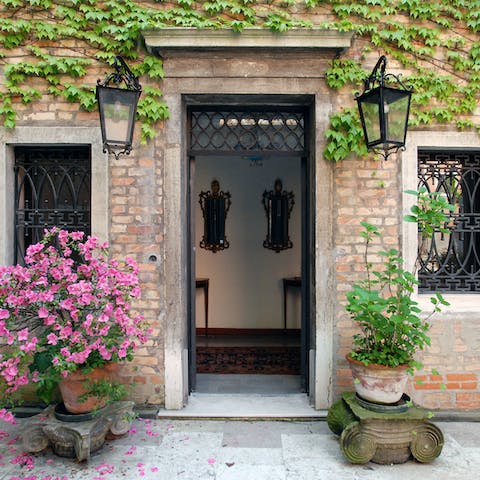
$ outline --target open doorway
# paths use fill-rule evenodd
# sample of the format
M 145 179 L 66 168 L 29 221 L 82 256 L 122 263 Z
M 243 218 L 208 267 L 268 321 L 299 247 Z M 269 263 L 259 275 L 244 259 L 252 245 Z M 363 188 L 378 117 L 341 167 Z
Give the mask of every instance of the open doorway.
M 260 393 L 277 394 L 306 392 L 308 384 L 309 321 L 308 316 L 309 241 L 308 220 L 309 165 L 306 137 L 307 110 L 303 107 L 201 107 L 188 109 L 190 137 L 189 141 L 190 167 L 190 209 L 192 253 L 191 259 L 190 378 L 190 390 L 205 393 Z M 215 196 L 214 190 L 223 198 L 214 209 L 207 201 Z M 210 225 L 212 218 L 220 214 L 225 215 L 219 225 Z M 282 216 L 280 230 L 271 224 Z M 283 202 L 277 202 L 276 194 L 283 198 Z

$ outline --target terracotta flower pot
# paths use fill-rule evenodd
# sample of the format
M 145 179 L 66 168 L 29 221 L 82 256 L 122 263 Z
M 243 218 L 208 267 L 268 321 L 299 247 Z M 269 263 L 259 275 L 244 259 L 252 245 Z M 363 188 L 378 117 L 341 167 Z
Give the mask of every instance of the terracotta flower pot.
M 87 396 L 84 401 L 80 401 L 80 397 L 89 391 L 89 383 L 101 380 L 109 380 L 116 376 L 117 367 L 117 363 L 110 363 L 98 368 L 90 369 L 86 372 L 80 369 L 69 373 L 67 377 L 63 378 L 59 383 L 59 387 L 63 402 L 67 411 L 74 414 L 85 413 L 102 408 L 106 403 L 107 399 L 94 396 Z
M 401 365 L 397 367 L 391 367 L 375 364 L 365 365 L 361 362 L 351 358 L 348 354 L 346 358 L 350 365 L 354 381 L 356 393 L 365 400 L 376 403 L 385 404 L 392 404 L 397 402 L 401 399 L 406 387 L 407 379 L 408 381 L 407 365 Z

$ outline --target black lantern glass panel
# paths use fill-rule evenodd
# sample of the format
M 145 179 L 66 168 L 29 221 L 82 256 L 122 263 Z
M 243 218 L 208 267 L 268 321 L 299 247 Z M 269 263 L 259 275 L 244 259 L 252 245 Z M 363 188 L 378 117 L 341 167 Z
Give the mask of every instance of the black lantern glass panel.
M 231 196 L 229 192 L 224 192 L 220 190 L 220 186 L 218 180 L 213 180 L 211 186 L 211 191 L 202 191 L 199 195 L 199 202 L 201 207 L 204 220 L 204 234 L 200 242 L 200 247 L 214 252 L 226 249 L 230 246 L 225 233 L 226 216 L 231 204 Z
M 387 158 L 389 154 L 405 146 L 411 97 L 412 92 L 403 85 L 397 76 L 390 74 L 385 74 L 386 57 L 382 55 L 369 78 L 365 80 L 365 89 L 363 93 L 356 97 L 366 144 L 368 149 L 383 151 L 384 157 Z M 392 79 L 402 88 L 396 88 L 385 86 L 385 82 Z M 377 72 L 380 67 L 380 73 Z
M 282 191 L 283 187 L 281 180 L 277 179 L 274 186 L 274 190 L 268 191 L 264 191 L 262 200 L 265 210 L 267 218 L 267 235 L 263 244 L 264 248 L 271 249 L 278 253 L 282 250 L 292 248 L 293 244 L 289 237 L 289 219 L 294 203 L 294 196 L 293 192 Z
M 115 72 L 107 76 L 103 83 L 97 82 L 96 94 L 99 107 L 100 120 L 104 150 L 106 152 L 113 153 L 117 158 L 121 153 L 129 154 L 131 150 L 138 101 L 141 94 L 141 87 L 136 78 L 132 73 L 121 57 L 116 57 L 115 66 Z M 113 82 L 116 86 L 110 86 Z M 123 88 L 119 87 L 123 84 Z
M 102 131 L 102 135 L 104 142 L 112 148 L 131 148 L 135 121 L 136 110 L 140 92 L 136 91 L 98 86 L 97 91 Z

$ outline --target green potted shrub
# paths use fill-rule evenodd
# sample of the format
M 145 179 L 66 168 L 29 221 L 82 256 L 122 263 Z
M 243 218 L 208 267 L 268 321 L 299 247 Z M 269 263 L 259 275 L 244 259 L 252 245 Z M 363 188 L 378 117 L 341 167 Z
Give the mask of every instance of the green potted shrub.
M 359 327 L 359 332 L 353 336 L 353 350 L 346 356 L 352 370 L 356 392 L 364 399 L 372 402 L 390 404 L 398 402 L 404 393 L 408 375 L 421 366 L 415 358 L 416 352 L 430 345 L 429 330 L 429 318 L 443 306 L 448 304 L 439 292 L 431 296 L 432 312 L 424 319 L 418 304 L 413 297 L 418 282 L 416 276 L 419 261 L 418 257 L 413 271 L 406 270 L 402 256 L 394 249 L 379 252 L 380 262 L 372 264 L 370 248 L 375 238 L 382 236 L 377 227 L 366 222 L 361 222 L 363 229 L 360 234 L 365 241 L 364 260 L 366 277 L 352 285 L 352 289 L 346 294 L 347 302 L 346 309 Z M 418 223 L 420 247 L 437 232 L 449 233 L 447 212 L 452 211 L 453 207 L 441 194 L 420 189 L 420 191 L 407 191 L 417 197 L 417 204 L 411 208 L 411 214 L 404 217 L 405 221 Z

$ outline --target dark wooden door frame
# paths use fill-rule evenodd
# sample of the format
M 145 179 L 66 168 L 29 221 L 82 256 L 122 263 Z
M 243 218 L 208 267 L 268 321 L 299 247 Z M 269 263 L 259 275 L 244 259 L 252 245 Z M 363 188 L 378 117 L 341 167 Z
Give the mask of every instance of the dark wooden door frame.
M 195 251 L 196 247 L 195 242 L 195 214 L 194 216 L 196 202 L 194 196 L 195 162 L 194 156 L 188 156 L 188 177 L 187 186 L 188 184 L 187 201 L 188 208 L 187 217 L 187 241 L 189 246 L 188 261 L 189 266 L 187 275 L 188 283 L 188 310 L 189 314 L 188 337 L 188 378 L 189 384 L 188 389 L 190 393 L 196 389 L 196 309 L 195 294 L 196 296 Z
M 309 354 L 311 346 L 312 317 L 311 300 L 311 283 L 314 276 L 314 225 L 313 201 L 314 195 L 314 125 L 314 101 L 313 96 L 297 96 L 289 102 L 289 95 L 262 95 L 246 96 L 230 95 L 224 96 L 195 95 L 184 98 L 184 106 L 186 114 L 186 144 L 189 145 L 190 125 L 191 118 L 190 109 L 194 109 L 197 104 L 214 108 L 218 105 L 228 104 L 234 98 L 238 99 L 236 104 L 248 109 L 250 104 L 274 107 L 278 104 L 280 109 L 287 103 L 292 107 L 304 110 L 305 114 L 305 141 L 307 148 L 307 155 L 299 157 L 301 167 L 301 240 L 302 244 L 301 253 L 301 275 L 302 281 L 301 302 L 301 390 L 309 394 L 310 375 L 309 362 Z M 187 241 L 189 246 L 188 253 L 188 310 L 189 314 L 188 323 L 188 345 L 189 349 L 188 362 L 189 393 L 195 391 L 196 383 L 196 347 L 195 256 L 195 222 L 194 213 L 196 204 L 194 196 L 195 155 L 187 154 L 188 185 L 187 200 L 188 209 L 187 216 Z M 265 100 L 269 97 L 275 97 L 276 102 L 270 103 Z

